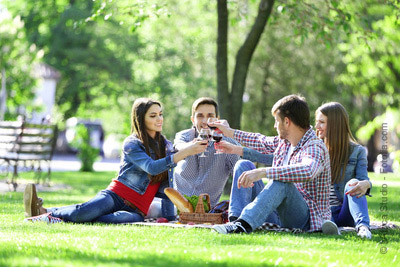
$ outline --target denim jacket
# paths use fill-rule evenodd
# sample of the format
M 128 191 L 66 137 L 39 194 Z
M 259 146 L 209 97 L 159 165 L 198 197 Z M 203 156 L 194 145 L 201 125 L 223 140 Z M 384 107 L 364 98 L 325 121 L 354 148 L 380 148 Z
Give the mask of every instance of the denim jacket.
M 173 161 L 172 155 L 173 151 L 173 147 L 170 141 L 166 140 L 166 157 L 154 161 L 155 155 L 154 151 L 150 150 L 151 157 L 147 155 L 143 143 L 138 138 L 133 135 L 131 135 L 124 139 L 120 170 L 118 175 L 117 180 L 140 194 L 144 194 L 151 181 L 148 177 L 148 175 L 156 175 L 167 170 L 168 170 L 168 183 L 170 187 L 172 187 L 173 181 L 173 169 L 176 165 Z
M 343 203 L 344 193 L 345 186 L 347 182 L 354 178 L 361 181 L 364 180 L 369 180 L 372 189 L 372 185 L 368 178 L 367 165 L 368 164 L 366 155 L 366 151 L 364 147 L 358 144 L 350 143 L 350 154 L 343 180 L 339 183 L 334 184 L 335 192 L 337 197 L 339 201 Z

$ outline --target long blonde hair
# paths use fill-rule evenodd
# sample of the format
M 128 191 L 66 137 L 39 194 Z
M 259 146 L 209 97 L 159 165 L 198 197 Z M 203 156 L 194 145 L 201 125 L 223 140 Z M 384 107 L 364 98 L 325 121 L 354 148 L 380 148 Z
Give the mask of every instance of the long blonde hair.
M 343 180 L 344 175 L 350 153 L 350 142 L 357 143 L 351 132 L 349 124 L 349 117 L 345 108 L 339 102 L 329 102 L 321 106 L 316 110 L 315 115 L 320 112 L 327 117 L 327 123 L 326 134 L 324 141 L 329 151 L 332 177 L 332 183 L 337 183 Z

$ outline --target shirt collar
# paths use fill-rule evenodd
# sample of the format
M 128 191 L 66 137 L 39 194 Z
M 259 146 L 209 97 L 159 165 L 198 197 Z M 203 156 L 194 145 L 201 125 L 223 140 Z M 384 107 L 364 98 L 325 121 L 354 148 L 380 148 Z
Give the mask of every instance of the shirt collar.
M 293 150 L 293 151 L 297 151 L 301 147 L 310 139 L 316 137 L 314 130 L 313 131 L 312 126 L 310 126 L 308 130 L 305 133 L 296 146 Z

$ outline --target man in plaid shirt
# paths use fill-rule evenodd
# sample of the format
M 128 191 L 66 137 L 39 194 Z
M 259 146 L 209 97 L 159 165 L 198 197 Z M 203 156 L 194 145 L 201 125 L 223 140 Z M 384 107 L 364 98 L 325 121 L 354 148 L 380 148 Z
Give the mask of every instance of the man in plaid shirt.
M 264 223 L 268 216 L 276 211 L 283 227 L 298 228 L 308 231 L 316 231 L 320 230 L 324 222 L 331 218 L 329 203 L 329 187 L 331 180 L 329 153 L 322 140 L 318 138 L 310 126 L 310 112 L 305 99 L 296 95 L 290 95 L 281 99 L 273 106 L 272 111 L 278 136 L 274 137 L 269 137 L 256 133 L 252 133 L 231 129 L 226 121 L 221 120 L 214 123 L 226 136 L 231 137 L 245 146 L 266 154 L 275 154 L 272 167 L 256 169 L 252 163 L 241 160 L 235 167 L 235 173 L 232 188 L 230 208 L 230 223 L 213 227 L 216 231 L 223 234 L 244 232 L 249 233 Z M 269 182 L 265 187 L 261 180 L 263 177 L 270 178 Z

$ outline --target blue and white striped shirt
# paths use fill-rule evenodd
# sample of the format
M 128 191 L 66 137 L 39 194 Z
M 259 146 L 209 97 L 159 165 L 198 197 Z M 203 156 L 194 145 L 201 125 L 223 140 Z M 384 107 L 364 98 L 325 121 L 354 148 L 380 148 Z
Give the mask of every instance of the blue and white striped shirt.
M 208 152 L 204 152 L 207 157 L 199 157 L 199 154 L 187 157 L 186 159 L 179 161 L 174 170 L 174 188 L 182 194 L 190 196 L 205 193 L 209 194 L 212 208 L 218 202 L 222 193 L 227 180 L 232 173 L 234 165 L 240 157 L 234 154 L 215 154 L 214 142 L 209 142 L 207 149 Z M 186 143 L 190 142 L 197 137 L 197 132 L 195 128 L 194 128 L 184 130 L 176 134 L 174 142 L 175 146 L 180 143 Z M 223 136 L 223 140 L 230 142 L 237 145 L 240 144 L 232 139 Z

